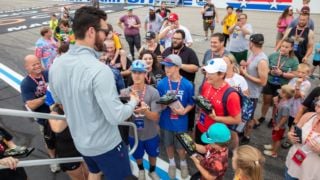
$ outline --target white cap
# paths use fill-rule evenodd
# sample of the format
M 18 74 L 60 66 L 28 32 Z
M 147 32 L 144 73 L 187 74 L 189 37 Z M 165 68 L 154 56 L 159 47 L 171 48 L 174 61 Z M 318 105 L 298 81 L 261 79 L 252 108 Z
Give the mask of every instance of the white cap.
M 227 71 L 227 65 L 225 61 L 221 58 L 214 58 L 216 59 L 212 59 L 207 62 L 207 65 L 202 68 L 208 73 L 225 72 Z

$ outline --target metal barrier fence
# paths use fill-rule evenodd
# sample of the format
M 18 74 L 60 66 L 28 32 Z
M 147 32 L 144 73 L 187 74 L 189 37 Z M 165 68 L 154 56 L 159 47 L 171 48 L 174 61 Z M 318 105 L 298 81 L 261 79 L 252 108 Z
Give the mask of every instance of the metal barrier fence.
M 21 117 L 36 118 L 47 119 L 64 120 L 67 118 L 66 117 L 62 115 L 55 115 L 44 113 L 40 113 L 27 111 L 17 110 L 8 109 L 0 108 L 0 115 L 3 116 L 10 116 Z M 19 161 L 17 167 L 40 166 L 43 165 L 47 165 L 61 163 L 65 163 L 78 162 L 83 161 L 83 157 L 72 157 L 70 158 L 63 158 L 49 159 L 29 160 Z M 135 141 L 133 146 L 129 152 L 130 156 L 135 151 L 138 145 L 138 139 L 137 128 L 135 124 L 131 122 L 123 122 L 118 125 L 128 126 L 132 126 L 134 134 L 134 139 Z M 8 168 L 8 167 L 0 165 L 0 169 L 4 169 Z

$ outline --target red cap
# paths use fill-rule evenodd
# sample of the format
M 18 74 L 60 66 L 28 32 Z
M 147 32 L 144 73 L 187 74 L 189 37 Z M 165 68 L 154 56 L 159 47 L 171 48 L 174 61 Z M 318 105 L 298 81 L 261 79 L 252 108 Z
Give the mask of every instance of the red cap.
M 300 12 L 303 14 L 309 14 L 310 12 L 310 8 L 307 6 L 303 6 L 305 7 L 302 7 Z
M 179 20 L 179 18 L 177 14 L 175 13 L 171 13 L 168 18 L 169 21 L 174 22 L 178 20 Z

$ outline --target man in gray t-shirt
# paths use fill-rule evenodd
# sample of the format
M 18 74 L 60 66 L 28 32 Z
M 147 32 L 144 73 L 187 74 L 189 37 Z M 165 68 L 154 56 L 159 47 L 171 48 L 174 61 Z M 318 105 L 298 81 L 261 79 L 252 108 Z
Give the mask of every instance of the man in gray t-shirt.
M 145 179 L 145 173 L 142 161 L 145 152 L 148 154 L 150 162 L 149 175 L 152 179 L 159 179 L 159 178 L 155 171 L 156 163 L 156 159 L 159 154 L 159 138 L 157 124 L 160 117 L 161 106 L 155 102 L 160 99 L 159 92 L 153 87 L 149 85 L 145 84 L 145 78 L 147 70 L 145 61 L 141 60 L 135 60 L 131 66 L 133 85 L 126 89 L 137 92 L 139 96 L 140 101 L 135 110 L 130 120 L 136 124 L 138 131 L 139 144 L 136 150 L 133 154 L 133 157 L 136 159 L 139 170 L 139 179 Z M 130 129 L 129 136 L 130 134 L 129 141 L 131 148 L 132 148 L 134 144 L 133 131 Z
M 248 59 L 247 61 L 241 61 L 240 64 L 240 72 L 245 78 L 248 84 L 249 96 L 251 100 L 255 102 L 255 106 L 253 112 L 256 111 L 255 110 L 258 99 L 261 94 L 262 88 L 266 85 L 269 71 L 268 62 L 268 58 L 263 51 L 262 48 L 264 42 L 264 38 L 263 34 L 254 34 L 250 36 L 249 43 L 249 48 L 251 52 L 251 54 Z M 249 143 L 250 139 L 250 135 L 252 131 L 253 125 L 256 123 L 252 120 L 248 122 L 244 135 L 244 136 L 241 141 L 244 145 L 245 144 Z M 254 115 L 255 114 L 253 113 L 251 119 L 253 119 Z
M 144 26 L 145 32 L 151 31 L 157 34 L 159 33 L 162 25 L 163 19 L 160 15 L 156 13 L 154 7 L 152 6 L 150 7 L 149 8 L 149 13 L 146 17 L 145 19 Z

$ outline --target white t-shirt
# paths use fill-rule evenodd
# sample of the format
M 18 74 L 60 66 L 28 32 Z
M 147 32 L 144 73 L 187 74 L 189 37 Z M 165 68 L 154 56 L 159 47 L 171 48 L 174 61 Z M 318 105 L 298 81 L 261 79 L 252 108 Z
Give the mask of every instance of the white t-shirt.
M 232 34 L 230 34 L 229 51 L 234 52 L 241 52 L 247 50 L 248 50 L 249 44 L 249 39 L 245 36 L 244 36 L 242 31 L 238 30 L 241 28 L 238 26 L 236 26 Z M 244 28 L 247 29 L 252 35 L 253 31 L 251 24 L 246 24 L 245 23 Z
M 165 42 L 165 48 L 171 47 L 172 39 L 173 35 L 177 29 L 172 29 L 174 30 L 169 30 L 167 34 L 163 39 Z M 185 27 L 181 25 L 180 24 L 178 29 L 179 29 L 183 30 L 185 33 L 185 43 L 193 43 L 193 41 L 190 31 Z M 164 31 L 170 28 L 170 26 L 163 28 L 160 32 Z
M 225 81 L 232 87 L 238 90 L 242 89 L 240 90 L 243 92 L 245 91 L 248 90 L 248 85 L 246 81 L 243 76 L 240 75 L 236 73 L 235 72 L 232 78 L 226 78 Z
M 290 104 L 290 115 L 291 117 L 295 117 L 298 111 L 298 110 L 304 99 L 302 98 L 296 98 L 292 97 L 289 102 Z M 306 95 L 309 91 L 311 87 L 311 85 L 310 81 L 306 80 L 305 80 L 301 83 L 300 88 L 300 92 L 304 94 L 302 95 Z M 296 82 L 298 79 L 299 78 L 294 78 L 290 80 L 288 84 L 289 85 L 294 88 L 295 88 L 296 84 Z

